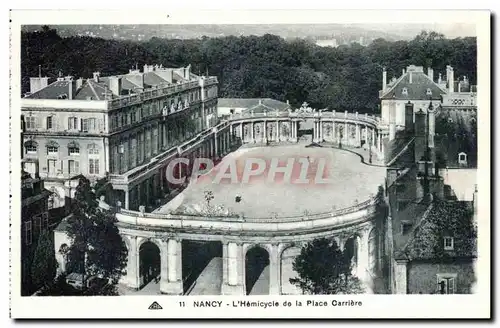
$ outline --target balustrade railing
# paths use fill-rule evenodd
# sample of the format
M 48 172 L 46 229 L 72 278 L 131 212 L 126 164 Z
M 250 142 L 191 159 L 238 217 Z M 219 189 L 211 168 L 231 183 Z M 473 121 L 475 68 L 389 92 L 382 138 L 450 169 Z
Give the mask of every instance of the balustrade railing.
M 329 119 L 348 120 L 359 121 L 376 125 L 380 123 L 380 118 L 377 116 L 365 114 L 351 113 L 329 112 L 282 112 L 270 111 L 266 112 L 252 113 L 253 112 L 238 113 L 230 115 L 229 120 L 234 121 L 244 119 L 249 119 L 253 118 L 258 119 L 289 118 L 304 118 Z
M 232 215 L 215 215 L 211 216 L 191 214 L 153 213 L 140 212 L 136 211 L 121 209 L 120 213 L 124 215 L 146 218 L 166 220 L 195 221 L 235 222 L 240 223 L 288 223 L 318 220 L 332 218 L 357 212 L 364 209 L 372 207 L 376 204 L 376 196 L 363 202 L 346 208 L 313 214 L 305 213 L 301 215 L 269 218 L 270 217 L 262 218 L 241 216 L 236 214 Z

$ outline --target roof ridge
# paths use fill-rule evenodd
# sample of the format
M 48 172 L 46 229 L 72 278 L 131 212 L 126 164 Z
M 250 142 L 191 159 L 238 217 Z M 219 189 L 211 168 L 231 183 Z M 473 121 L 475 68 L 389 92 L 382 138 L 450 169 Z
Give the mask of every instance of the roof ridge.
M 95 90 L 92 84 L 92 81 L 91 80 L 87 80 L 87 82 L 92 92 L 93 92 L 97 99 L 95 100 L 101 100 L 99 96 Z
M 391 88 L 386 91 L 386 92 L 382 94 L 380 98 L 382 98 L 390 92 L 395 89 L 395 88 L 408 73 L 409 72 L 405 72 L 405 74 L 404 74 L 399 78 L 395 81 Z

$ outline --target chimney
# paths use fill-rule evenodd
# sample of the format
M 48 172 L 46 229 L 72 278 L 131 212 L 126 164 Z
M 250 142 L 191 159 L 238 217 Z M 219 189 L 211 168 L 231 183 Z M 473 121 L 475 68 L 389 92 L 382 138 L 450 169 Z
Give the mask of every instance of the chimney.
M 184 77 L 186 80 L 190 80 L 191 67 L 190 63 L 185 69 L 184 67 Z
M 447 65 L 447 79 L 448 83 L 449 93 L 454 93 L 454 74 L 453 67 L 452 67 L 449 65 Z
M 31 77 L 30 80 L 30 93 L 32 94 L 48 86 L 48 77 Z
M 438 84 L 441 84 L 442 82 L 442 75 L 443 74 L 439 73 L 438 78 Z
M 414 133 L 414 122 L 413 118 L 414 114 L 414 104 L 412 104 L 409 100 L 407 104 L 405 104 L 405 130 L 406 130 L 408 134 L 413 135 Z
M 94 82 L 98 83 L 99 82 L 100 72 L 94 72 L 93 74 L 93 78 Z
M 434 159 L 433 153 L 434 149 L 434 145 L 435 127 L 435 111 L 432 102 L 429 104 L 428 111 L 428 146 L 431 150 L 431 159 Z
M 68 98 L 69 100 L 73 100 L 76 95 L 76 89 L 77 91 L 76 85 L 76 81 L 72 79 L 71 78 L 68 82 Z
M 383 79 L 382 84 L 383 82 L 382 90 L 385 91 L 387 87 L 387 72 L 385 66 L 383 69 Z
M 122 81 L 121 77 L 113 76 L 109 78 L 109 83 L 110 91 L 115 95 L 120 96 L 122 91 Z
M 415 113 L 415 121 L 414 125 L 415 135 L 414 156 L 416 162 L 421 161 L 425 154 L 427 146 L 426 143 L 426 113 L 421 109 Z
M 402 70 L 402 75 L 405 75 L 406 71 L 404 67 Z
M 286 100 L 286 104 L 289 105 L 290 105 L 289 100 Z
M 429 80 L 430 78 L 433 82 L 434 80 L 434 74 L 433 69 L 429 67 L 428 70 L 427 69 Z
M 144 73 L 148 73 L 149 69 L 148 71 L 148 66 L 146 63 L 143 67 L 143 71 Z
M 409 74 L 409 82 L 411 85 L 412 81 L 412 72 L 414 71 L 410 71 Z

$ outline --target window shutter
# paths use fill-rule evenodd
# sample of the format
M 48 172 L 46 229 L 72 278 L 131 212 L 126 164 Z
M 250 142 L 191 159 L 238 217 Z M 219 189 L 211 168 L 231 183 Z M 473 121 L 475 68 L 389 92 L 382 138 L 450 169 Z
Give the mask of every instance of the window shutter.
M 98 122 L 99 126 L 98 128 L 101 133 L 104 132 L 104 123 L 103 119 L 99 119 Z
M 454 278 L 450 278 L 449 280 L 448 278 L 448 294 L 454 294 Z
M 68 130 L 71 130 L 72 129 L 71 122 L 72 118 L 70 116 L 68 119 Z
M 79 124 L 78 130 L 81 131 L 82 131 L 83 123 L 83 119 L 80 119 L 78 123 L 78 118 L 77 120 L 77 124 Z
M 80 173 L 79 168 L 79 161 L 74 161 L 75 165 L 74 163 L 75 174 L 79 174 Z

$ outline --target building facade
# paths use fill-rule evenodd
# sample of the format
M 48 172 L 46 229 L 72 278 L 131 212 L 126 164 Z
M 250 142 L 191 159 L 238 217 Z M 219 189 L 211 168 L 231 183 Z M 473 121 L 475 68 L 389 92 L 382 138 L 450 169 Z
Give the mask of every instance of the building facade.
M 57 194 L 60 201 L 70 196 L 63 184 L 70 178 L 81 173 L 93 181 L 106 177 L 122 192 L 117 196 L 125 206 L 137 200 L 128 196 L 129 192 L 145 181 L 147 173 L 136 173 L 165 153 L 201 132 L 217 125 L 217 106 L 218 84 L 216 77 L 201 77 L 191 73 L 190 66 L 181 68 L 166 68 L 156 65 L 145 65 L 143 71 L 135 69 L 124 75 L 101 77 L 99 72 L 95 72 L 92 79 L 74 79 L 70 77 L 61 77 L 49 85 L 46 77 L 31 78 L 31 92 L 22 98 L 21 105 L 26 127 L 23 139 L 24 169 L 31 173 L 38 170 L 47 187 Z M 134 183 L 129 183 L 127 177 L 133 171 L 136 175 Z
M 411 65 L 402 70 L 401 76 L 394 77 L 388 82 L 387 72 L 384 67 L 382 78 L 382 89 L 379 93 L 379 97 L 381 101 L 381 108 L 382 124 L 388 127 L 388 135 L 390 140 L 394 140 L 396 131 L 404 129 L 405 123 L 405 104 L 411 102 L 414 106 L 414 111 L 426 110 L 430 100 L 437 106 L 440 105 L 446 106 L 471 107 L 476 107 L 476 95 L 477 89 L 475 85 L 471 85 L 466 75 L 461 79 L 456 80 L 453 67 L 448 64 L 445 77 L 440 72 L 436 82 L 434 75 L 434 69 L 428 68 L 425 74 L 424 67 L 420 66 Z

